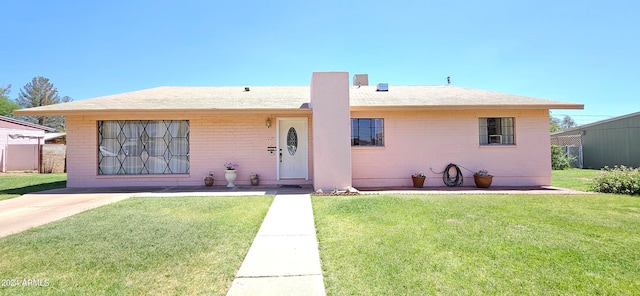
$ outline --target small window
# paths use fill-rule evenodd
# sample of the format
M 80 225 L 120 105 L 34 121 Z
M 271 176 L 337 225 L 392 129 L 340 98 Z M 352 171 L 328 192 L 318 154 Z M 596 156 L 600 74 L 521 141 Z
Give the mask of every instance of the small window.
M 380 118 L 352 118 L 351 121 L 351 146 L 384 146 L 384 119 Z
M 514 117 L 504 117 L 502 118 L 479 118 L 479 141 L 480 145 L 515 145 L 514 138 Z

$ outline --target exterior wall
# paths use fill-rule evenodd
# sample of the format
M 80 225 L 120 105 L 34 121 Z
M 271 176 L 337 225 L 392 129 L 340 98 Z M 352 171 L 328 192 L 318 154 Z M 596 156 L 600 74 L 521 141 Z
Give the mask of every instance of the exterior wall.
M 6 152 L 7 158 L 6 171 L 38 171 L 38 144 L 13 144 L 8 146 Z
M 14 125 L 12 128 L 0 127 L 0 171 L 4 172 L 14 170 L 30 170 L 37 169 L 37 153 L 35 157 L 30 151 L 35 148 L 31 148 L 27 151 L 22 151 L 19 147 L 38 146 L 38 138 L 41 138 L 41 143 L 44 144 L 44 131 L 32 128 Z M 17 135 L 24 135 L 26 137 L 21 137 L 11 138 L 10 135 Z M 21 145 L 9 150 L 7 146 L 13 146 L 16 145 Z M 5 127 L 10 123 L 4 123 Z
M 634 167 L 640 167 L 640 153 L 638 153 L 638 147 L 640 147 L 640 115 L 638 115 L 585 127 L 583 137 L 582 135 L 584 167 L 586 168 L 599 169 L 605 166 L 612 167 L 616 165 L 622 165 Z
M 315 166 L 314 171 L 314 188 L 326 190 L 343 189 L 351 185 L 352 176 L 350 142 L 350 133 L 349 76 L 347 72 L 323 72 L 321 73 L 313 73 L 311 84 L 311 100 L 313 112 L 314 138 L 314 150 L 313 157 Z
M 254 172 L 259 174 L 261 184 L 282 184 L 277 179 L 277 152 L 271 153 L 266 148 L 270 146 L 277 146 L 276 139 L 277 130 L 273 125 L 268 129 L 264 123 L 268 117 L 273 123 L 279 117 L 310 117 L 309 113 L 291 114 L 263 114 L 247 113 L 247 114 L 156 112 L 152 114 L 115 114 L 111 116 L 67 116 L 67 157 L 68 187 L 100 187 L 135 186 L 204 186 L 203 177 L 212 170 L 215 181 L 214 185 L 225 184 L 223 163 L 232 162 L 239 164 L 236 185 L 249 185 L 249 175 Z M 98 175 L 97 153 L 98 149 L 97 144 L 98 136 L 96 123 L 101 120 L 190 120 L 190 173 L 185 175 Z M 313 141 L 312 125 L 309 119 L 309 154 L 313 153 L 311 148 Z M 313 178 L 313 161 L 309 156 L 309 178 Z
M 497 186 L 551 185 L 550 145 L 547 110 L 478 110 L 476 111 L 437 111 L 351 112 L 351 118 L 384 118 L 385 147 L 352 147 L 353 187 L 404 186 L 412 186 L 410 175 L 418 171 L 426 173 L 427 178 L 424 186 L 444 186 L 441 173 L 449 163 L 454 163 L 474 171 L 485 169 L 494 176 L 492 185 Z M 479 145 L 478 117 L 515 117 L 515 146 Z M 474 186 L 473 173 L 461 167 L 464 177 L 464 186 Z

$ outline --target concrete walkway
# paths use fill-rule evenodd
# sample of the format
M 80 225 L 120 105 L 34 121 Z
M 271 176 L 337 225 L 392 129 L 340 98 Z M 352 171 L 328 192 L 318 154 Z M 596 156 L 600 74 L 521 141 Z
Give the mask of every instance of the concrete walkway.
M 312 210 L 310 195 L 305 194 L 276 195 L 276 196 L 237 274 L 227 295 L 231 296 L 242 295 L 325 295 L 325 291 Z

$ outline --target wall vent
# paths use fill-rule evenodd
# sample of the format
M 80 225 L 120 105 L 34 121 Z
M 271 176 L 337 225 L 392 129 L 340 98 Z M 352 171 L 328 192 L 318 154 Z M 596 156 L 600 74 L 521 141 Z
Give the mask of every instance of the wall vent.
M 377 91 L 384 91 L 384 92 L 388 91 L 388 83 L 379 83 L 377 86 Z

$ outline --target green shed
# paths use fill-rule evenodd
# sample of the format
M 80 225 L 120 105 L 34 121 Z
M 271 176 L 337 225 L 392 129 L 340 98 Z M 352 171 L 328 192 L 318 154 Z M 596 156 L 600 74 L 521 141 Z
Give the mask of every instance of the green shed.
M 582 159 L 583 168 L 599 169 L 605 166 L 612 167 L 616 165 L 622 165 L 636 168 L 640 166 L 640 112 L 630 114 L 584 125 L 564 131 L 553 133 L 551 136 L 551 143 L 560 145 L 565 147 L 581 145 Z

